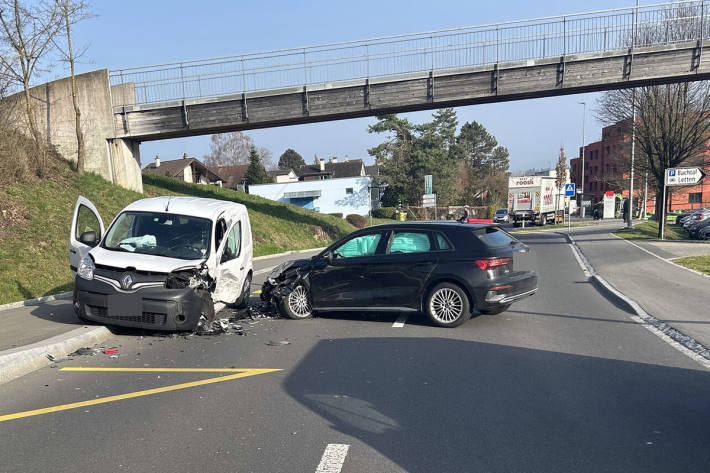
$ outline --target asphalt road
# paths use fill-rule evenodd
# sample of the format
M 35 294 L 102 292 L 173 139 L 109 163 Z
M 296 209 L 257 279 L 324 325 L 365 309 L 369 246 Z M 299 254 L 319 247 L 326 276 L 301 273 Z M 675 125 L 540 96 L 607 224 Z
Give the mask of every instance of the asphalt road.
M 521 234 L 533 252 L 516 256 L 516 266 L 536 268 L 541 290 L 498 316 L 478 316 L 456 329 L 433 328 L 422 315 L 411 315 L 400 328 L 392 326 L 399 314 L 376 316 L 329 314 L 308 321 L 260 320 L 245 323 L 247 335 L 166 338 L 125 333 L 104 344 L 119 347 L 119 357 L 85 356 L 37 371 L 0 387 L 0 470 L 7 472 L 182 471 L 241 472 L 514 472 L 631 472 L 706 471 L 710 462 L 710 373 L 642 327 L 600 295 L 587 281 L 563 236 L 549 233 Z M 226 381 L 195 386 L 2 421 L 3 415 L 220 377 L 233 376 Z M 157 368 L 233 368 L 281 370 L 234 379 L 234 373 L 59 371 L 66 367 Z M 341 470 L 319 463 L 329 444 L 349 445 Z

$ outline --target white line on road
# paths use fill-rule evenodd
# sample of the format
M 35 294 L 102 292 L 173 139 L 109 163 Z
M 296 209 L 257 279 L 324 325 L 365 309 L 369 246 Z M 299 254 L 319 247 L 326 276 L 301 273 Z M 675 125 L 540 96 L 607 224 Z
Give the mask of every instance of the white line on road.
M 258 275 L 270 272 L 271 271 L 276 267 L 274 266 L 270 266 L 272 267 L 269 267 L 254 271 L 253 274 L 254 275 Z
M 399 328 L 404 327 L 406 320 L 408 319 L 409 313 L 405 312 L 402 312 L 392 326 L 394 328 Z
M 350 445 L 344 444 L 328 444 L 324 452 L 320 462 L 315 472 L 316 473 L 340 473 Z
M 569 246 L 571 250 L 581 269 L 586 277 L 590 277 L 591 275 L 586 266 L 581 259 L 573 244 L 569 244 Z

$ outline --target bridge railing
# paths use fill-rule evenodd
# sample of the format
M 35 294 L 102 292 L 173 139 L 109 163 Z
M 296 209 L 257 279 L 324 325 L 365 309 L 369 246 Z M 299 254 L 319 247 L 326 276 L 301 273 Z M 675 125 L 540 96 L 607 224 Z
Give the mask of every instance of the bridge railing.
M 636 47 L 665 45 L 707 38 L 710 33 L 706 0 L 693 0 L 508 22 L 298 48 L 114 70 L 110 74 L 111 84 L 124 86 L 114 89 L 113 100 L 115 106 L 215 97 L 293 87 L 306 87 L 332 83 L 431 72 L 435 74 L 447 71 L 514 62 L 617 50 L 632 50 Z

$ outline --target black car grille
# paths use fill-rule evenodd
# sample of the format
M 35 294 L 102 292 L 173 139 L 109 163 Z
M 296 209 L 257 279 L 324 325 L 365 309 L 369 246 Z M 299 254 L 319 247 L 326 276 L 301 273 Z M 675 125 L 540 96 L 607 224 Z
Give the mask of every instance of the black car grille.
M 98 306 L 88 305 L 90 311 L 90 315 L 107 319 L 139 323 L 153 325 L 165 325 L 168 314 L 151 312 L 144 312 L 140 315 L 132 316 L 109 316 L 108 313 L 107 308 Z

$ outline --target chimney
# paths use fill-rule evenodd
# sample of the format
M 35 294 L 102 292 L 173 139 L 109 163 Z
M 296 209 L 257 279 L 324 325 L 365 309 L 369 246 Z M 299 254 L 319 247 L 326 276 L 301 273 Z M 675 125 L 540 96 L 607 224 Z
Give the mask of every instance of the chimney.
M 155 168 L 161 167 L 160 166 L 160 159 L 158 155 L 156 155 L 154 163 Z
M 320 169 L 321 172 L 325 171 L 325 161 L 324 159 L 320 159 L 319 161 Z
M 183 155 L 183 159 L 188 159 L 189 157 L 187 153 L 185 152 Z
M 338 163 L 338 158 L 336 157 L 332 157 L 330 162 L 333 163 Z

